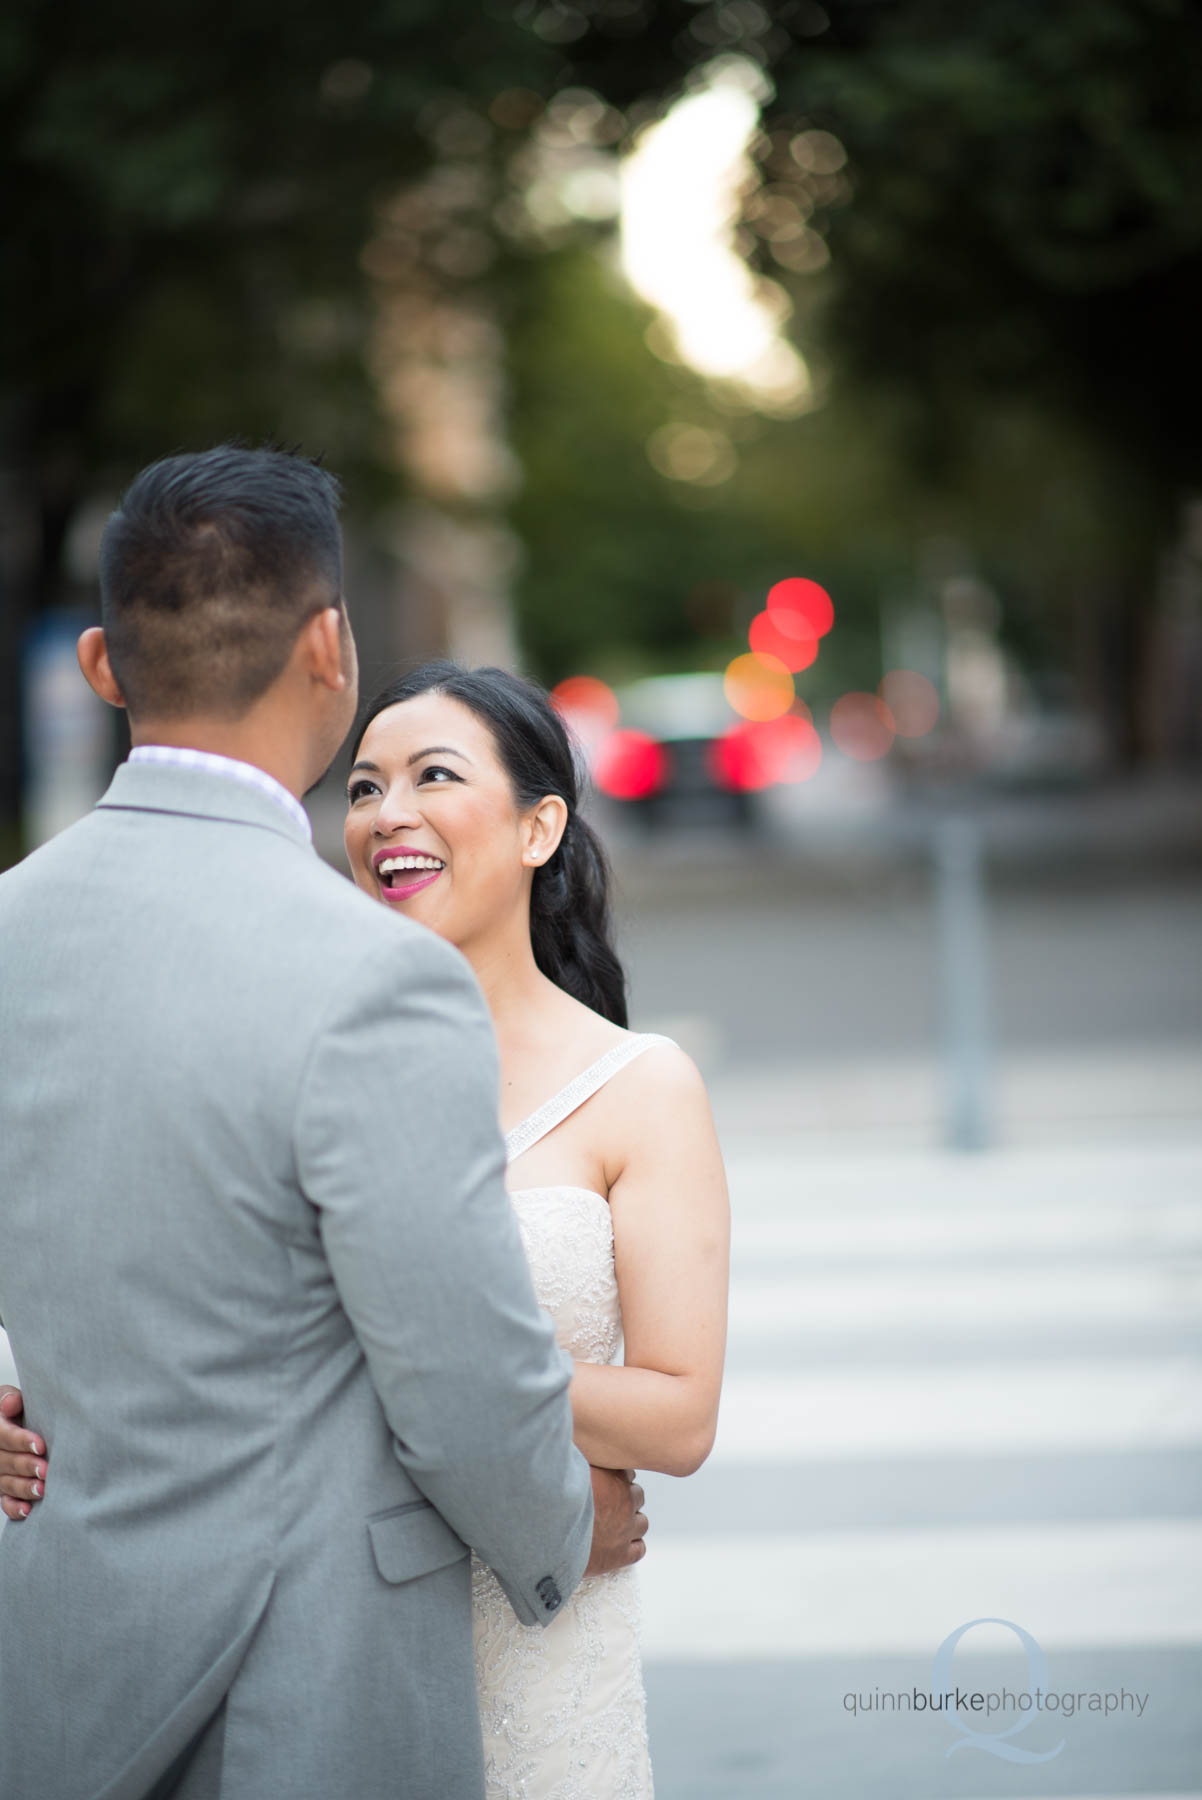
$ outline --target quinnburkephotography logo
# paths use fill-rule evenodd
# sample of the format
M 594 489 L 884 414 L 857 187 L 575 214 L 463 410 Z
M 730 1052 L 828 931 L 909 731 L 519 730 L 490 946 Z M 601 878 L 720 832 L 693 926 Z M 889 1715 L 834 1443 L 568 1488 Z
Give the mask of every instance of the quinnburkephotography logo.
M 957 1735 L 946 1751 L 947 1758 L 962 1749 L 975 1749 L 1013 1763 L 1043 1763 L 1055 1757 L 1066 1747 L 1063 1736 L 1053 1749 L 1035 1752 L 1011 1741 L 1043 1714 L 1065 1719 L 1087 1712 L 1106 1716 L 1129 1713 L 1142 1718 L 1149 1698 L 1148 1692 L 1055 1689 L 1049 1686 L 1047 1657 L 1035 1637 L 1012 1620 L 984 1616 L 964 1623 L 951 1632 L 937 1648 L 932 1667 L 930 1689 L 886 1690 L 875 1688 L 867 1693 L 844 1693 L 843 1709 L 855 1716 L 885 1711 L 942 1714 Z M 979 1626 L 1000 1626 L 1015 1634 L 1025 1650 L 1026 1686 L 988 1690 L 962 1686 L 953 1675 L 954 1651 L 966 1633 Z M 1014 1722 L 1002 1730 L 982 1731 L 975 1727 L 976 1718 L 1015 1714 Z

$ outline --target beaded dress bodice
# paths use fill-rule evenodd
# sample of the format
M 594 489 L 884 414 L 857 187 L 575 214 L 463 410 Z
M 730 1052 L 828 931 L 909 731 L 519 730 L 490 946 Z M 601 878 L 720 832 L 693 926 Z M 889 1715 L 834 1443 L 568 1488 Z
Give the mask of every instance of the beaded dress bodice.
M 525 1627 L 517 1619 L 491 1569 L 473 1557 L 473 1620 L 477 1681 L 485 1752 L 487 1800 L 652 1800 L 641 1661 L 638 1571 L 634 1566 L 609 1575 L 586 1576 L 547 1627 Z M 622 1326 L 609 1205 L 603 1196 L 579 1186 L 559 1185 L 510 1191 L 539 1304 L 552 1316 L 559 1344 L 574 1360 L 608 1364 L 622 1361 Z M 507 1160 L 512 1164 L 640 1053 L 666 1039 L 647 1034 L 628 1037 L 507 1136 Z

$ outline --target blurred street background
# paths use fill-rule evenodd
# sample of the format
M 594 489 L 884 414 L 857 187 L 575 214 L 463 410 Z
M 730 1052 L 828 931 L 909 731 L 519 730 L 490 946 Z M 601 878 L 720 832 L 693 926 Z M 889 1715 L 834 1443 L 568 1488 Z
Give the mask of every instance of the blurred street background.
M 154 457 L 235 437 L 320 453 L 345 482 L 346 586 L 367 697 L 399 669 L 436 654 L 520 668 L 551 687 L 592 775 L 592 812 L 612 852 L 635 1026 L 676 1036 L 708 1077 L 731 1176 L 735 1253 L 728 1382 L 715 1454 L 688 1482 L 650 1476 L 646 1655 L 658 1800 L 942 1800 L 1202 1796 L 1202 40 L 1193 0 L 455 0 L 313 0 L 302 16 L 274 0 L 9 4 L 0 33 L 0 140 L 6 205 L 0 345 L 0 869 L 79 816 L 102 791 L 127 742 L 77 674 L 74 637 L 96 618 L 99 533 L 128 479 Z M 1145 1709 L 1042 1715 L 991 1745 L 962 1740 L 1018 1721 L 880 1709 L 873 1695 L 930 1688 L 939 1647 L 966 1625 L 951 1667 L 962 1688 L 1027 1687 L 1044 1653 L 1049 1690 L 1144 1695 Z M 309 798 L 320 850 L 341 867 L 340 768 Z
M 987 905 L 991 1038 L 985 1083 L 989 1144 L 977 1150 L 947 1148 L 947 1077 L 940 1054 L 938 871 L 911 843 L 885 855 L 880 842 L 706 866 L 674 844 L 623 861 L 627 933 L 642 1024 L 677 1034 L 707 1067 L 733 1191 L 734 1257 L 728 1372 L 717 1444 L 711 1460 L 687 1482 L 649 1475 L 648 1678 L 660 1800 L 780 1800 L 809 1793 L 872 1800 L 1005 1796 L 1197 1794 L 1201 1764 L 1198 1697 L 1202 1668 L 1202 1149 L 1198 868 L 1142 850 L 1131 866 L 1119 807 L 1096 814 L 1105 838 L 1090 841 L 1088 804 L 1052 802 L 994 816 Z M 947 1757 L 958 1732 L 941 1716 L 848 1711 L 848 1696 L 932 1690 L 936 1649 L 961 1624 L 1000 1617 L 1031 1632 L 1045 1654 L 1051 1690 L 1144 1695 L 1145 1711 L 1040 1719 L 1013 1742 L 1050 1760 L 1018 1768 L 977 1747 Z M 1011 1629 L 976 1626 L 954 1660 L 964 1690 L 1023 1687 L 1036 1676 Z

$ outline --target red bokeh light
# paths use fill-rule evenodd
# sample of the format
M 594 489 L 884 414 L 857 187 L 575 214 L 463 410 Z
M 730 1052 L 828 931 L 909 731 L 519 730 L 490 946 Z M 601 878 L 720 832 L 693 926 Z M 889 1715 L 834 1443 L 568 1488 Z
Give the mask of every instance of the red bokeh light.
M 938 719 L 940 708 L 937 690 L 928 678 L 912 670 L 898 669 L 887 673 L 879 684 L 878 693 L 891 712 L 896 733 L 907 738 L 923 736 L 931 730 Z
M 582 675 L 565 678 L 551 690 L 551 700 L 560 712 L 585 712 L 604 718 L 608 725 L 616 726 L 619 716 L 619 703 L 613 691 L 607 684 L 596 677 Z
M 751 651 L 759 655 L 774 657 L 793 673 L 811 666 L 819 653 L 818 635 L 808 620 L 797 611 L 779 610 L 772 613 L 763 611 L 752 620 L 748 634 Z
M 630 729 L 613 731 L 600 745 L 593 767 L 593 777 L 600 790 L 613 798 L 627 800 L 649 798 L 661 789 L 670 773 L 670 758 L 664 746 L 648 734 Z
M 838 749 L 844 754 L 858 761 L 878 760 L 888 753 L 894 741 L 895 725 L 889 708 L 881 698 L 865 692 L 852 692 L 842 696 L 832 707 L 830 718 L 831 736 Z
M 797 783 L 811 778 L 821 762 L 821 743 L 810 721 L 791 713 L 766 721 L 745 721 L 731 727 L 710 745 L 708 754 L 709 770 L 720 786 L 747 793 L 782 782 Z
M 598 678 L 582 675 L 565 678 L 551 690 L 550 699 L 565 722 L 590 754 L 594 753 L 605 736 L 617 727 L 620 715 L 619 701 L 611 688 Z
M 791 714 L 774 723 L 780 731 L 777 750 L 781 764 L 777 779 L 785 783 L 798 784 L 808 780 L 818 771 L 822 757 L 822 747 L 820 738 L 810 719 Z
M 780 628 L 787 635 L 796 635 L 795 629 L 791 627 L 788 615 L 800 615 L 817 637 L 825 635 L 834 624 L 834 607 L 829 595 L 817 582 L 804 578 L 788 578 L 773 585 L 766 598 L 766 610 L 778 621 Z

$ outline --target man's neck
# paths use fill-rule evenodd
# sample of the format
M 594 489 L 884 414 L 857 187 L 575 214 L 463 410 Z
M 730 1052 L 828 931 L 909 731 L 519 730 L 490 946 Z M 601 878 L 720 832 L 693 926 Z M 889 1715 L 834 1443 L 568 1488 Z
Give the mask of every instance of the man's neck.
M 302 748 L 290 754 L 285 733 L 262 722 L 243 719 L 233 723 L 199 718 L 186 720 L 131 722 L 131 746 L 157 745 L 198 750 L 248 764 L 265 771 L 300 801 L 310 784 L 305 778 Z

